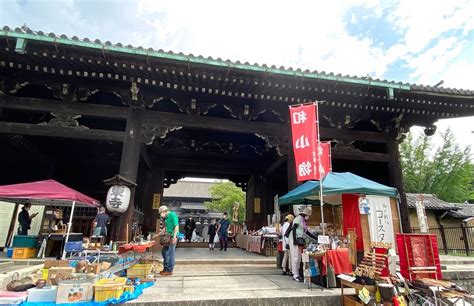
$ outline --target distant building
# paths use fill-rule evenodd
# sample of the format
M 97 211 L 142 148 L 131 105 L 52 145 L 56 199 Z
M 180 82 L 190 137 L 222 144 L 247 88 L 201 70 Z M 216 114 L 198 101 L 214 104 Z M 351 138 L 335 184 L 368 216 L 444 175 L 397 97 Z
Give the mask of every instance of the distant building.
M 186 219 L 190 216 L 192 216 L 196 222 L 196 230 L 199 235 L 202 233 L 202 228 L 210 223 L 212 219 L 220 219 L 222 212 L 209 211 L 204 204 L 207 201 L 211 201 L 212 197 L 210 193 L 210 188 L 219 182 L 217 181 L 212 182 L 195 180 L 182 180 L 174 184 L 164 190 L 163 199 L 163 204 L 167 206 L 172 210 L 176 212 L 180 221 L 180 231 L 183 232 Z

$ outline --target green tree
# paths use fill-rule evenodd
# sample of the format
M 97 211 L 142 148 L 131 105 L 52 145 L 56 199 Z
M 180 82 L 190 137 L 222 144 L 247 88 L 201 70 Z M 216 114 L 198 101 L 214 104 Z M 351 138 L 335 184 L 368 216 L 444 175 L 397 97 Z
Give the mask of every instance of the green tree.
M 239 210 L 239 222 L 245 221 L 245 193 L 238 187 L 232 182 L 221 182 L 211 187 L 210 192 L 212 196 L 212 201 L 205 202 L 204 205 L 209 209 L 220 212 L 228 212 L 229 216 L 231 220 L 234 204 L 236 202 L 240 203 Z
M 474 170 L 474 165 L 471 160 L 471 148 L 460 149 L 452 133 L 449 128 L 445 133 L 440 133 L 443 141 L 442 145 L 433 152 L 433 148 L 432 139 L 425 135 L 420 135 L 415 140 L 410 132 L 407 138 L 400 146 L 400 152 L 405 191 L 412 193 L 430 193 L 445 201 L 450 202 L 461 203 L 471 198 L 473 194 Z

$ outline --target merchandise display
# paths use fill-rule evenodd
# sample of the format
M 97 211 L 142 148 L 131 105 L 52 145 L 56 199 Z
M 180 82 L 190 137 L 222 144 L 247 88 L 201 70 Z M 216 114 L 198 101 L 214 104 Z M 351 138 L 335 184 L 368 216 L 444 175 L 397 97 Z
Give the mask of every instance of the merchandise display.
M 127 244 L 124 253 L 119 255 L 117 251 L 107 251 L 114 248 L 110 245 L 96 245 L 91 246 L 89 241 L 80 246 L 83 250 L 64 260 L 45 260 L 43 267 L 20 279 L 16 273 L 4 292 L 0 290 L 0 304 L 26 305 L 37 306 L 69 304 L 90 305 L 106 305 L 126 302 L 141 295 L 143 289 L 153 284 L 156 276 L 163 268 L 161 261 L 154 258 L 153 253 L 145 253 L 149 248 L 154 245 L 154 241 L 145 240 L 140 242 Z M 30 244 L 29 239 L 19 237 L 16 242 L 22 245 Z M 96 254 L 89 248 L 95 248 Z

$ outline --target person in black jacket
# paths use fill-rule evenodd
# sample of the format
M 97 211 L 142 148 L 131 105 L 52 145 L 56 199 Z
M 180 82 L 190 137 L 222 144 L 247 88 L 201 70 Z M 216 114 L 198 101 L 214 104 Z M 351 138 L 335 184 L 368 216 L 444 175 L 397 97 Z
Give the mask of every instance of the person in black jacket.
M 30 216 L 28 211 L 30 210 L 31 206 L 31 204 L 27 203 L 22 207 L 22 211 L 19 213 L 18 218 L 19 225 L 18 232 L 19 235 L 28 235 L 28 230 L 31 229 L 31 222 L 33 218 L 37 216 L 37 213 L 35 213 Z
M 214 218 L 209 226 L 208 234 L 209 236 L 209 250 L 214 250 L 215 246 L 214 240 L 217 232 L 217 226 L 216 221 Z
M 186 220 L 185 227 L 184 226 L 185 234 L 185 240 L 188 240 L 186 241 L 191 242 L 191 240 L 193 232 L 196 228 L 196 223 L 191 216 L 190 216 L 188 220 Z

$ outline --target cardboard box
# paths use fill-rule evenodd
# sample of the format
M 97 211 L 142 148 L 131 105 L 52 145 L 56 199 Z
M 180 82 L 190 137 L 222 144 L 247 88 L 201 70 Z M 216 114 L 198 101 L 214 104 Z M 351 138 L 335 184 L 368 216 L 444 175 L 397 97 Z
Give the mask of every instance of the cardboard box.
M 44 268 L 47 269 L 55 267 L 68 267 L 69 265 L 69 264 L 68 260 L 55 260 L 47 259 L 44 264 Z
M 60 282 L 58 281 L 64 280 L 70 277 L 73 272 L 74 274 L 75 270 L 75 269 L 71 267 L 56 267 L 54 268 L 50 268 L 49 270 L 47 283 L 51 285 L 56 285 Z
M 88 281 L 70 280 L 72 281 L 59 281 L 56 299 L 56 304 L 73 303 L 89 302 L 92 300 L 94 291 L 93 288 L 93 283 Z

